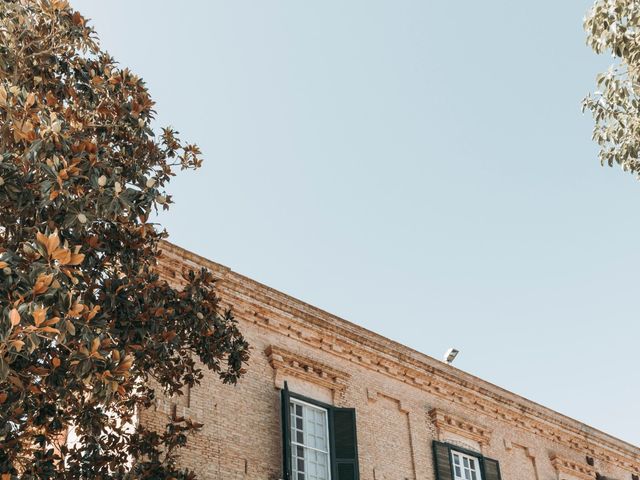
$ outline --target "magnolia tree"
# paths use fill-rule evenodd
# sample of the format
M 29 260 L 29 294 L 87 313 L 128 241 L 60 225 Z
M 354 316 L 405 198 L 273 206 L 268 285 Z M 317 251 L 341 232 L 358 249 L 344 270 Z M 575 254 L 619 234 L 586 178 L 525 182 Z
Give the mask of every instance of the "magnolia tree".
M 595 120 L 593 137 L 600 147 L 599 157 L 602 163 L 611 166 L 618 164 L 625 170 L 636 175 L 640 174 L 640 3 L 636 0 L 597 0 L 587 15 L 584 25 L 587 35 L 587 42 L 597 54 L 608 52 L 614 57 L 614 62 L 607 72 L 597 76 L 598 91 L 586 97 L 583 104 L 584 108 L 590 110 Z
M 248 347 L 230 312 L 220 311 L 209 271 L 185 272 L 181 288 L 174 288 L 159 278 L 156 269 L 164 232 L 148 220 L 158 208 L 167 209 L 172 199 L 164 191 L 176 169 L 194 169 L 202 164 L 198 147 L 181 142 L 173 130 L 165 128 L 157 138 L 150 127 L 154 105 L 142 80 L 127 69 L 120 69 L 111 57 L 100 49 L 94 32 L 80 13 L 72 9 L 65 0 L 3 0 L 0 6 L 0 479 L 127 478 L 179 479 L 194 478 L 193 473 L 176 467 L 176 448 L 185 444 L 188 433 L 201 427 L 185 418 L 171 418 L 160 432 L 132 425 L 135 412 L 152 406 L 155 386 L 168 394 L 180 394 L 182 388 L 200 383 L 203 367 L 216 373 L 224 383 L 236 383 L 248 358 Z M 64 441 L 71 428 L 78 440 L 72 444 Z

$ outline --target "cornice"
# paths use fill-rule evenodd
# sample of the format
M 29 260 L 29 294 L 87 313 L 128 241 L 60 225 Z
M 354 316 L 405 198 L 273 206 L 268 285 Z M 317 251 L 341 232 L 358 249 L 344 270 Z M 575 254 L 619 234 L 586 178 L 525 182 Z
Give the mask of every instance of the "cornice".
M 438 430 L 439 435 L 443 432 L 447 432 L 459 435 L 463 437 L 476 442 L 481 445 L 489 445 L 491 438 L 491 430 L 483 426 L 439 409 L 434 408 L 429 411 L 429 416 L 434 425 Z
M 584 464 L 562 457 L 556 455 L 551 458 L 551 462 L 558 474 L 562 473 L 584 480 L 592 480 L 596 478 L 596 473 L 594 468 L 586 464 Z
M 635 473 L 640 473 L 640 448 L 623 441 L 488 382 L 365 329 L 232 271 L 228 268 L 167 242 L 162 243 L 164 255 L 158 268 L 162 277 L 174 283 L 181 283 L 178 273 L 185 268 L 208 268 L 219 280 L 218 289 L 223 303 L 233 307 L 237 318 L 301 342 L 420 389 L 431 394 L 451 401 L 472 412 L 503 421 L 515 427 L 546 438 L 580 452 L 585 453 Z
M 277 387 L 281 388 L 284 376 L 292 376 L 321 386 L 330 390 L 336 395 L 342 395 L 346 387 L 350 375 L 325 364 L 277 346 L 271 345 L 264 351 L 271 366 L 275 372 L 275 382 Z

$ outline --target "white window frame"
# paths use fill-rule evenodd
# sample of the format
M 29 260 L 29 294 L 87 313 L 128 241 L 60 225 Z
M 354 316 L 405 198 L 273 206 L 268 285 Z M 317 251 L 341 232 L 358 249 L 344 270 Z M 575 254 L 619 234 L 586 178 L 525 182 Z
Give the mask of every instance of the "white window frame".
M 328 409 L 318 405 L 297 398 L 292 396 L 289 399 L 290 405 L 288 414 L 291 416 L 290 410 L 292 405 L 298 404 L 304 406 L 317 410 L 323 411 L 325 415 L 325 424 L 326 444 L 327 450 L 325 451 L 299 443 L 294 438 L 292 425 L 290 426 L 290 430 L 291 460 L 292 475 L 297 468 L 294 468 L 294 460 L 295 456 L 293 453 L 293 448 L 298 447 L 326 454 L 327 458 L 327 480 L 332 480 L 331 451 L 331 442 L 329 434 L 329 413 Z M 305 480 L 307 475 L 305 471 Z
M 454 480 L 469 480 L 473 480 L 473 476 L 469 479 L 464 476 L 464 470 L 466 469 L 476 474 L 476 480 L 483 480 L 480 462 L 480 457 L 466 454 L 457 450 L 451 449 L 451 454 L 452 476 Z M 464 458 L 468 461 L 473 461 L 474 469 L 470 468 L 471 464 L 468 468 L 464 466 Z M 459 457 L 460 476 L 456 472 L 456 468 L 455 457 Z

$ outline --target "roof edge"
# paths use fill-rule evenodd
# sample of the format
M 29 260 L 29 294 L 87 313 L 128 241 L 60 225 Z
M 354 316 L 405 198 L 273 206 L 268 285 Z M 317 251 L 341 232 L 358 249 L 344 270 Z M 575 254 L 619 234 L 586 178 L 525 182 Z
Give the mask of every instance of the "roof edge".
M 165 240 L 161 245 L 161 249 L 173 256 L 190 261 L 216 272 L 222 281 L 227 282 L 250 284 L 258 292 L 314 318 L 320 323 L 331 327 L 336 333 L 351 338 L 356 337 L 381 353 L 387 355 L 390 350 L 399 361 L 409 360 L 426 370 L 440 376 L 464 388 L 468 388 L 472 385 L 479 387 L 479 393 L 487 394 L 495 400 L 506 404 L 517 403 L 526 413 L 536 416 L 539 420 L 551 423 L 574 434 L 586 435 L 612 449 L 627 455 L 632 462 L 637 462 L 640 457 L 640 447 L 634 445 L 598 429 L 483 379 L 440 361 L 432 357 L 323 310 L 319 308 L 236 272 L 227 267 Z

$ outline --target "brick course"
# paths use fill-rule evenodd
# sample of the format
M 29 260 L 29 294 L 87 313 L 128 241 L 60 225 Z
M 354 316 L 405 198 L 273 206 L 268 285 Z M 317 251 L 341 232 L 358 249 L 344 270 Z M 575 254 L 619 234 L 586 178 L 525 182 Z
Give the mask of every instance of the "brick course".
M 223 303 L 233 306 L 241 328 L 253 348 L 247 375 L 235 386 L 224 385 L 207 371 L 202 385 L 176 399 L 160 398 L 155 409 L 141 413 L 141 422 L 160 427 L 172 410 L 206 424 L 203 430 L 191 438 L 181 457 L 181 462 L 197 471 L 201 479 L 222 480 L 275 480 L 281 478 L 280 389 L 286 380 L 292 391 L 336 406 L 356 408 L 360 474 L 362 480 L 435 480 L 431 446 L 433 440 L 445 441 L 476 451 L 499 461 L 503 480 L 587 480 L 599 474 L 617 480 L 632 480 L 632 474 L 640 474 L 640 449 L 572 419 L 256 282 L 174 245 L 166 242 L 160 269 L 162 276 L 178 284 L 182 269 L 208 267 L 219 279 L 218 286 Z M 595 458 L 593 468 L 587 464 L 586 456 Z

